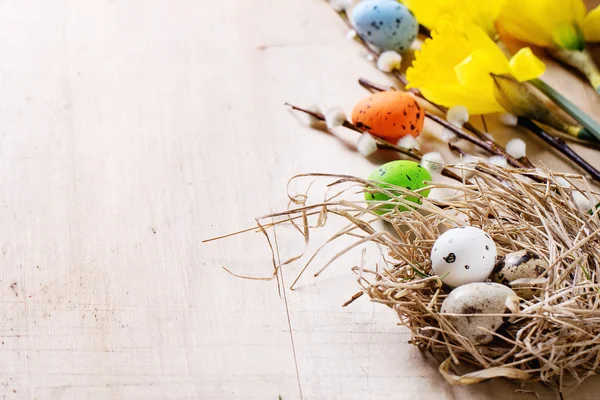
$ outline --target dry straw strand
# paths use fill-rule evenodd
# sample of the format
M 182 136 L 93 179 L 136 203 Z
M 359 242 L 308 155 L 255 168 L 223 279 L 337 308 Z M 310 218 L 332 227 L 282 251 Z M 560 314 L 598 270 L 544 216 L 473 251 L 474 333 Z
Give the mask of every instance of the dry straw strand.
M 328 188 L 341 187 L 331 198 L 310 205 L 308 193 L 296 198 L 288 211 L 268 215 L 261 219 L 276 219 L 267 227 L 293 222 L 307 241 L 310 231 L 326 224 L 328 214 L 347 220 L 347 225 L 328 240 L 326 245 L 341 237 L 355 238 L 355 242 L 336 254 L 317 274 L 345 253 L 368 242 L 376 243 L 382 251 L 383 264 L 371 267 L 363 255 L 360 267 L 355 268 L 362 291 L 354 295 L 344 306 L 366 294 L 375 302 L 388 306 L 398 314 L 400 323 L 411 330 L 411 343 L 439 357 L 441 374 L 452 384 L 469 384 L 496 377 L 543 382 L 561 387 L 569 382 L 576 384 L 598 371 L 600 363 L 600 226 L 599 212 L 587 213 L 579 209 L 573 198 L 574 191 L 582 192 L 596 205 L 599 196 L 582 176 L 543 171 L 544 181 L 524 178 L 522 169 L 505 168 L 479 163 L 470 184 L 431 182 L 429 188 L 452 188 L 457 195 L 442 201 L 425 198 L 406 212 L 400 207 L 385 215 L 377 215 L 373 209 L 381 204 L 342 199 L 343 195 L 356 196 L 357 186 L 364 191 L 379 191 L 389 196 L 386 206 L 407 206 L 406 195 L 420 196 L 403 188 L 390 186 L 382 189 L 372 182 L 350 176 L 322 174 L 303 174 L 291 179 L 309 178 L 334 180 Z M 488 345 L 474 345 L 453 327 L 448 316 L 440 312 L 442 303 L 449 291 L 431 271 L 430 254 L 434 242 L 443 231 L 461 225 L 471 225 L 485 230 L 496 241 L 499 257 L 516 250 L 529 250 L 537 254 L 550 265 L 543 276 L 529 283 L 541 289 L 533 300 L 522 300 L 516 309 L 503 315 L 507 321 Z M 393 230 L 377 231 L 375 221 L 386 221 Z M 309 220 L 318 217 L 318 222 L 308 227 Z M 268 236 L 264 226 L 258 228 Z M 308 268 L 313 256 L 302 271 Z M 565 187 L 565 178 L 571 186 Z

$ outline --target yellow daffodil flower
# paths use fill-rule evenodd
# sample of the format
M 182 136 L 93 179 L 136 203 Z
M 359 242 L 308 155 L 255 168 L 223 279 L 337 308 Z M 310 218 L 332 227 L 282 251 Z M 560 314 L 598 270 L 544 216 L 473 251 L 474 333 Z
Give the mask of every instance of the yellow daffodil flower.
M 497 23 L 504 31 L 520 40 L 548 48 L 553 57 L 577 69 L 587 77 L 593 87 L 600 93 L 600 72 L 589 53 L 585 48 L 585 41 L 600 41 L 600 6 L 586 15 L 586 8 L 582 0 L 506 0 Z
M 583 30 L 584 22 L 591 34 L 595 30 L 599 29 L 597 25 L 600 20 L 600 12 L 596 11 L 586 18 L 586 8 L 582 0 L 506 0 L 498 21 L 506 32 L 522 41 L 544 47 L 572 50 L 582 50 L 585 45 Z
M 509 60 L 484 30 L 467 20 L 442 20 L 436 26 L 431 38 L 426 40 L 420 50 L 416 52 L 416 59 L 407 72 L 408 88 L 418 88 L 429 101 L 447 107 L 459 105 L 465 106 L 471 114 L 483 114 L 506 111 L 496 99 L 494 92 L 494 81 L 489 73 L 500 75 L 510 74 L 520 82 L 526 81 L 541 76 L 546 66 L 527 48 L 522 49 Z
M 582 28 L 586 41 L 592 42 L 596 42 L 600 41 L 600 5 L 586 15 L 582 23 Z
M 442 19 L 447 18 L 454 20 L 463 19 L 467 19 L 481 28 L 492 38 L 496 35 L 494 24 L 498 17 L 504 4 L 505 0 L 426 0 L 401 0 L 414 14 L 419 22 L 430 30 L 434 30 L 436 23 Z

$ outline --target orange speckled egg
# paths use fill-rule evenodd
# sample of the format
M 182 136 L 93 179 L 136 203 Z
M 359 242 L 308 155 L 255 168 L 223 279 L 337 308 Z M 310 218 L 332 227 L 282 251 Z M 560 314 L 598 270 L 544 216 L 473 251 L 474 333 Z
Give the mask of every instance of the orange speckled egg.
M 399 139 L 407 135 L 415 137 L 419 135 L 423 128 L 425 113 L 412 96 L 406 93 L 397 91 L 387 91 L 372 94 L 358 103 L 353 110 L 352 115 L 352 121 L 358 127 L 364 129 L 370 133 L 394 143 Z

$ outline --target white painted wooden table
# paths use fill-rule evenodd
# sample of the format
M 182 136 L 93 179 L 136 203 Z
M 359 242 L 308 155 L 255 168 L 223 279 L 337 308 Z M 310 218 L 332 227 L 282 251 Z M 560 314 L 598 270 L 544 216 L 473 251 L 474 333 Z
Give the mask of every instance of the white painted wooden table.
M 362 299 L 346 309 L 339 306 L 358 289 L 350 267 L 356 264 L 356 255 L 343 258 L 317 280 L 307 273 L 293 292 L 288 289 L 303 262 L 284 268 L 279 283 L 235 279 L 220 267 L 242 274 L 264 276 L 271 274 L 270 253 L 261 235 L 249 234 L 202 245 L 201 240 L 253 225 L 254 217 L 287 207 L 285 188 L 288 177 L 305 171 L 366 175 L 380 159 L 365 160 L 352 150 L 353 133 L 337 132 L 348 143 L 305 127 L 282 106 L 285 100 L 303 105 L 317 102 L 350 108 L 366 94 L 355 82 L 360 75 L 384 83 L 388 80 L 371 66 L 358 46 L 345 38 L 346 27 L 321 0 L 192 1 L 188 0 L 5 0 L 0 1 L 0 221 L 1 253 L 0 395 L 8 399 L 291 399 L 517 399 L 534 397 L 514 393 L 516 386 L 502 380 L 473 387 L 451 387 L 438 375 L 436 365 L 406 343 L 409 337 L 390 310 Z M 547 76 L 577 103 L 600 118 L 600 99 L 577 78 L 552 67 Z M 530 139 L 529 156 L 561 171 L 568 169 L 556 154 L 544 150 L 540 141 Z M 302 240 L 284 228 L 277 235 L 282 260 L 302 249 Z M 566 399 L 595 399 L 600 385 L 599 379 L 588 381 Z M 546 399 L 559 399 L 553 390 L 527 385 Z M 331 227 L 315 233 L 313 246 L 333 232 Z M 331 248 L 315 261 L 315 269 L 338 250 Z M 599 153 L 589 149 L 583 153 L 600 168 Z M 497 134 L 503 141 L 517 133 L 500 127 Z M 431 138 L 429 148 L 441 147 Z

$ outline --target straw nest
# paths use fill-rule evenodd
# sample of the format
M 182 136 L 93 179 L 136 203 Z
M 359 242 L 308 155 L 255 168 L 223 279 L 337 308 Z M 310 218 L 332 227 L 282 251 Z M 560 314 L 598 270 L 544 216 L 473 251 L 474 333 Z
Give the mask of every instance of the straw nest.
M 543 382 L 560 386 L 579 382 L 598 371 L 600 361 L 600 209 L 589 213 L 577 206 L 583 196 L 596 205 L 599 197 L 582 176 L 507 169 L 480 163 L 477 167 L 453 167 L 466 169 L 474 176 L 462 183 L 432 183 L 430 187 L 454 192 L 454 196 L 439 201 L 422 197 L 422 204 L 411 211 L 395 211 L 380 217 L 373 210 L 374 204 L 343 200 L 343 192 L 362 190 L 381 191 L 393 198 L 388 203 L 400 205 L 409 204 L 403 198 L 405 194 L 416 195 L 402 188 L 381 189 L 367 181 L 349 176 L 305 175 L 330 177 L 335 179 L 330 188 L 344 187 L 321 203 L 308 205 L 306 195 L 292 196 L 293 207 L 287 212 L 267 216 L 279 218 L 278 222 L 291 221 L 308 239 L 309 221 L 316 217 L 317 221 L 312 227 L 323 226 L 331 213 L 344 218 L 350 223 L 327 242 L 343 237 L 355 238 L 354 244 L 341 251 L 334 259 L 354 247 L 373 241 L 383 251 L 385 263 L 376 265 L 365 262 L 354 268 L 363 291 L 352 298 L 366 294 L 375 302 L 387 305 L 397 313 L 401 324 L 410 329 L 412 344 L 437 356 L 440 361 L 440 371 L 448 381 L 454 384 L 469 384 L 496 377 Z M 490 235 L 498 246 L 498 258 L 510 252 L 529 250 L 539 255 L 549 266 L 545 273 L 532 283 L 541 289 L 533 300 L 521 299 L 508 306 L 504 325 L 494 333 L 494 341 L 485 345 L 475 345 L 457 332 L 450 322 L 450 315 L 441 314 L 441 304 L 450 291 L 431 270 L 430 253 L 435 240 L 447 229 L 463 225 L 478 226 Z

